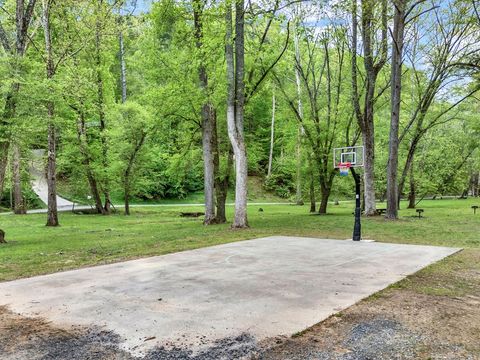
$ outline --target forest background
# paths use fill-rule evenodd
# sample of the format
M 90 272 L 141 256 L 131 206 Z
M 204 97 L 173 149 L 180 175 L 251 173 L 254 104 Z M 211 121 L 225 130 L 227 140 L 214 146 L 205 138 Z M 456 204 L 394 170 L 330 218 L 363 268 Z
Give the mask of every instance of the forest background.
M 480 151 L 480 97 L 480 21 L 478 4 L 473 0 L 315 1 L 189 1 L 159 0 L 148 6 L 129 1 L 85 0 L 7 0 L 1 2 L 0 21 L 1 58 L 0 191 L 3 206 L 21 214 L 39 203 L 30 186 L 35 150 L 42 150 L 49 188 L 48 225 L 59 225 L 55 194 L 80 202 L 91 203 L 98 213 L 110 214 L 113 203 L 124 202 L 127 215 L 129 199 L 148 201 L 185 198 L 201 191 L 205 200 L 205 224 L 225 222 L 225 202 L 235 199 L 234 227 L 249 226 L 246 213 L 248 180 L 255 179 L 265 190 L 297 204 L 310 203 L 309 210 L 326 214 L 330 200 L 353 198 L 353 178 L 340 178 L 332 160 L 333 147 L 364 145 L 366 166 L 362 175 L 364 214 L 376 215 L 377 201 L 388 201 L 387 217 L 396 218 L 400 197 L 409 198 L 411 207 L 426 196 L 479 195 Z

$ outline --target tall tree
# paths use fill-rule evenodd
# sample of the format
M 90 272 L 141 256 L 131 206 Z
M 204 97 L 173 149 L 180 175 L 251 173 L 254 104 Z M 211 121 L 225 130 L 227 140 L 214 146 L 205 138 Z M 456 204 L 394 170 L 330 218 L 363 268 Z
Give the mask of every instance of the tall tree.
M 443 9 L 435 2 L 428 13 L 426 26 L 413 32 L 412 49 L 406 53 L 413 73 L 413 88 L 415 93 L 412 112 L 407 122 L 400 132 L 399 138 L 400 144 L 406 143 L 407 151 L 398 183 L 398 203 L 403 192 L 409 171 L 413 163 L 420 142 L 429 131 L 439 125 L 457 118 L 454 112 L 457 107 L 479 91 L 480 87 L 478 83 L 466 88 L 460 95 L 450 99 L 446 102 L 441 100 L 442 95 L 457 82 L 469 77 L 474 76 L 480 67 L 472 55 L 477 54 L 479 50 L 475 35 L 478 31 L 472 16 L 465 16 L 474 13 L 473 5 L 456 1 L 451 8 Z M 415 27 L 420 17 L 412 13 L 406 22 L 413 22 Z M 439 111 L 430 111 L 436 101 L 444 104 Z M 407 12 L 410 13 L 420 1 L 409 7 Z M 425 69 L 420 70 L 416 64 L 422 62 Z M 435 24 L 437 31 L 431 31 L 431 23 Z M 426 10 L 420 9 L 418 14 L 424 14 Z
M 48 125 L 47 124 L 48 131 L 47 164 L 48 208 L 47 213 L 47 226 L 59 226 L 57 203 L 56 178 L 56 141 L 55 108 L 53 100 L 47 100 L 46 107 L 47 107 Z M 56 69 L 53 58 L 53 53 L 51 33 L 50 14 L 51 0 L 42 0 L 43 9 L 42 20 L 43 28 L 44 32 L 46 61 L 46 74 L 47 80 L 51 81 L 55 74 Z
M 106 212 L 102 202 L 98 181 L 93 169 L 93 157 L 89 148 L 85 113 L 82 102 L 81 100 L 79 105 L 73 104 L 68 104 L 75 112 L 77 119 L 76 118 L 77 140 L 80 151 L 81 158 L 82 158 L 81 162 L 85 170 L 88 183 L 90 188 L 90 192 L 95 204 L 95 208 L 98 214 L 106 215 Z
M 130 215 L 130 202 L 131 194 L 135 184 L 135 176 L 139 167 L 142 162 L 137 160 L 144 154 L 144 147 L 151 128 L 151 119 L 150 115 L 146 109 L 132 100 L 118 106 L 119 113 L 116 122 L 112 122 L 112 126 L 116 129 L 113 139 L 117 145 L 114 150 L 118 155 L 118 159 L 120 164 L 120 175 L 122 182 L 124 195 L 125 215 Z
M 245 12 L 243 0 L 235 0 L 235 39 L 233 39 L 233 11 L 231 3 L 227 0 L 226 15 L 226 52 L 227 74 L 227 123 L 228 133 L 235 157 L 235 213 L 232 228 L 243 228 L 248 227 L 247 210 L 247 187 L 248 169 L 247 158 L 244 134 L 244 117 L 245 89 L 244 76 L 245 74 L 244 19 Z
M 297 88 L 298 106 L 298 111 L 300 116 L 303 117 L 302 91 L 301 90 L 301 79 L 298 67 L 296 64 L 301 64 L 300 54 L 299 39 L 298 26 L 297 22 L 299 22 L 299 7 L 297 7 L 295 16 L 294 21 L 294 62 L 295 76 Z M 303 205 L 302 184 L 302 145 L 304 134 L 304 130 L 301 124 L 298 125 L 296 144 L 296 205 Z M 311 203 L 315 209 L 315 201 L 311 202 Z M 312 178 L 311 183 L 312 185 L 313 179 Z
M 202 142 L 204 166 L 204 181 L 205 211 L 204 224 L 208 225 L 216 222 L 215 203 L 215 174 L 217 170 L 215 168 L 215 155 L 218 150 L 218 146 L 216 134 L 216 123 L 215 110 L 208 98 L 208 76 L 205 61 L 205 55 L 203 45 L 204 40 L 203 29 L 203 22 L 204 8 L 206 4 L 206 0 L 193 0 L 193 7 L 196 47 L 200 57 L 198 71 L 199 82 L 204 100 L 201 111 L 202 123 Z
M 275 122 L 275 118 L 276 102 L 275 93 L 273 93 L 272 98 L 272 110 L 271 129 L 270 144 L 269 159 L 267 172 L 267 176 L 271 176 L 272 171 L 273 153 L 274 148 Z
M 375 138 L 374 115 L 374 107 L 377 97 L 376 89 L 378 76 L 387 61 L 388 46 L 387 37 L 387 0 L 361 0 L 361 31 L 364 69 L 365 73 L 365 87 L 363 103 L 363 110 L 360 104 L 361 96 L 358 87 L 358 67 L 357 62 L 358 40 L 358 9 L 357 0 L 352 0 L 352 58 L 351 63 L 352 71 L 352 97 L 357 121 L 362 133 L 362 138 L 365 151 L 364 174 L 364 195 L 365 215 L 371 216 L 376 214 L 374 169 L 375 163 Z M 381 34 L 377 40 L 377 33 Z M 378 28 L 375 24 L 380 24 Z
M 397 177 L 398 165 L 399 131 L 401 98 L 402 90 L 402 70 L 404 41 L 406 0 L 393 0 L 395 10 L 394 19 L 394 25 L 392 35 L 391 80 L 391 111 L 390 128 L 389 151 L 389 156 L 387 170 L 387 205 L 386 218 L 391 219 L 398 219 L 398 214 Z
M 124 40 L 123 31 L 120 31 L 119 36 L 119 46 L 120 48 L 119 53 L 121 69 L 121 95 L 122 103 L 125 103 L 127 99 L 127 89 L 126 72 L 125 51 Z
M 121 97 L 121 102 L 124 103 L 127 101 L 127 73 L 125 55 L 125 49 L 123 29 L 120 27 L 119 35 L 119 49 L 120 71 L 120 75 Z M 123 24 L 122 17 L 120 17 L 120 26 Z
M 15 15 L 15 40 L 13 46 L 1 22 L 0 24 L 0 39 L 5 52 L 12 58 L 14 71 L 21 72 L 21 60 L 24 56 L 27 48 L 29 38 L 28 34 L 35 8 L 36 0 L 30 0 L 26 4 L 24 0 L 16 0 Z M 10 89 L 7 93 L 5 101 L 5 106 L 0 125 L 0 197 L 3 192 L 4 184 L 12 133 L 11 132 L 12 122 L 16 115 L 17 100 L 20 87 L 20 82 L 14 76 Z M 22 186 L 20 174 L 21 168 L 21 164 L 20 151 L 18 141 L 14 140 L 12 155 L 12 163 L 14 194 L 14 211 L 17 215 L 25 213 L 22 194 Z
M 21 152 L 18 140 L 14 138 L 13 150 L 12 153 L 12 175 L 13 197 L 14 213 L 18 215 L 21 214 L 26 214 L 26 209 L 22 192 L 21 164 Z
M 275 79 L 296 119 L 305 133 L 306 144 L 311 157 L 310 164 L 315 166 L 315 172 L 318 176 L 321 193 L 321 200 L 318 212 L 323 215 L 327 212 L 328 200 L 330 196 L 335 176 L 337 172 L 330 160 L 334 145 L 339 140 L 340 130 L 343 125 L 343 120 L 351 108 L 344 105 L 345 99 L 343 90 L 346 67 L 345 55 L 346 49 L 346 29 L 340 26 L 332 25 L 320 35 L 313 33 L 307 34 L 304 40 L 306 44 L 305 57 L 302 62 L 300 56 L 296 60 L 296 67 L 301 79 L 301 83 L 306 90 L 309 110 L 305 115 L 299 106 L 303 104 L 297 102 L 289 95 L 286 82 L 275 73 Z
M 110 177 L 112 157 L 108 148 L 110 136 L 107 127 L 107 123 L 113 103 L 113 79 L 117 78 L 116 74 L 110 73 L 114 68 L 115 60 L 118 53 L 117 36 L 119 28 L 115 26 L 117 20 L 114 9 L 118 2 L 113 4 L 103 1 L 91 1 L 80 2 L 76 1 L 68 5 L 65 1 L 65 14 L 71 14 L 70 22 L 63 26 L 67 28 L 55 32 L 54 42 L 59 38 L 64 39 L 65 51 L 58 51 L 59 55 L 64 54 L 63 59 L 66 63 L 58 77 L 64 101 L 74 113 L 66 113 L 66 119 L 72 119 L 72 140 L 76 139 L 78 157 L 70 158 L 69 161 L 75 161 L 78 166 L 75 170 L 75 176 L 81 175 L 89 185 L 89 192 L 87 197 L 94 200 L 97 212 L 101 214 L 109 214 L 111 205 L 110 196 L 110 188 L 113 183 Z M 67 139 L 62 126 L 63 139 Z M 82 189 L 80 196 L 85 196 Z M 61 27 L 56 23 L 55 27 Z M 77 185 L 82 184 L 79 180 Z
M 103 0 L 98 0 L 95 11 L 96 20 L 95 21 L 95 59 L 96 75 L 97 97 L 97 110 L 100 127 L 100 134 L 102 150 L 101 152 L 103 169 L 103 181 L 102 188 L 105 200 L 104 203 L 104 213 L 106 214 L 110 213 L 111 204 L 110 191 L 110 183 L 108 171 L 108 143 L 106 129 L 105 99 L 104 90 L 103 57 L 102 49 L 103 43 L 103 39 L 105 8 Z

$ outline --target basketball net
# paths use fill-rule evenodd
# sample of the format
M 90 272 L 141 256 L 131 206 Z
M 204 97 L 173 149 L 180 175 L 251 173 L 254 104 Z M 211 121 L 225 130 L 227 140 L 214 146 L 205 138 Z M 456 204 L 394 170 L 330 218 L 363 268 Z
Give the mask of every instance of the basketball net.
M 350 162 L 347 162 L 343 163 L 339 163 L 338 167 L 340 172 L 340 176 L 348 176 L 349 170 L 351 166 L 351 164 Z

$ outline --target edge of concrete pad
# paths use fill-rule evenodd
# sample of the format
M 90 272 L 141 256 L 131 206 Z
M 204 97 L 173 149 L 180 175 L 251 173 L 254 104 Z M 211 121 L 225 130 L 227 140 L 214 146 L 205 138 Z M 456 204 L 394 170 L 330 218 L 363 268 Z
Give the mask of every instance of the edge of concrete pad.
M 186 253 L 203 249 L 227 246 L 232 246 L 238 243 L 248 242 L 260 240 L 270 241 L 281 238 L 295 238 L 308 239 L 322 241 L 337 241 L 346 245 L 349 242 L 355 242 L 351 239 L 316 238 L 315 237 L 301 236 L 277 235 L 271 235 L 257 238 L 249 238 L 241 240 L 237 240 L 219 244 L 194 248 L 154 255 L 132 258 L 131 259 L 115 261 L 104 264 L 90 264 L 76 268 L 41 274 L 4 281 L 0 281 L 0 283 L 6 283 L 28 279 L 36 277 L 51 276 L 57 274 L 89 269 L 100 267 L 109 267 L 121 263 L 125 263 L 139 261 L 146 259 L 171 255 L 181 253 Z M 431 248 L 439 248 L 456 250 L 450 254 L 445 256 L 443 259 L 455 254 L 463 250 L 463 248 L 458 248 L 443 246 L 416 244 L 406 244 L 398 243 L 380 242 L 375 240 L 363 239 L 360 241 L 355 241 L 356 243 L 363 244 L 375 243 L 384 245 L 417 246 Z M 424 265 L 424 268 L 434 263 L 434 262 Z M 406 276 L 413 274 L 414 273 L 408 274 Z
M 390 286 L 399 282 L 411 275 L 423 269 L 463 250 L 459 248 L 439 247 L 427 245 L 411 245 L 419 248 L 423 247 L 432 249 L 433 248 L 440 249 L 436 252 L 437 256 L 429 257 L 429 260 L 424 262 L 421 266 L 417 266 L 410 269 L 404 269 L 405 272 L 398 271 L 393 281 L 381 287 L 377 287 L 378 290 L 344 303 L 340 306 L 330 308 L 331 311 L 325 312 L 324 316 L 311 318 L 312 322 L 309 321 L 296 328 L 301 330 L 288 331 L 285 335 L 290 336 L 301 333 L 315 325 L 321 323 L 333 315 L 346 310 L 353 305 L 385 290 Z M 280 242 L 284 239 L 289 239 L 291 247 L 295 245 L 297 239 L 308 239 L 325 243 L 327 247 L 335 242 L 338 246 L 352 249 L 358 245 L 363 248 L 363 252 L 367 251 L 374 245 L 362 245 L 362 243 L 353 245 L 352 243 L 333 239 L 321 239 L 309 237 L 287 236 L 271 236 L 262 238 L 251 239 L 240 241 L 235 241 L 223 244 L 189 250 L 185 251 L 190 251 L 207 250 L 208 254 L 208 248 L 228 247 L 236 249 L 246 241 L 263 241 L 263 247 L 269 248 L 271 245 L 270 241 L 276 242 Z M 391 243 L 378 243 L 374 246 L 387 247 L 387 251 L 394 251 L 403 247 L 409 247 L 405 244 Z M 154 256 L 132 260 L 130 261 L 140 261 L 144 259 L 173 255 L 181 253 L 177 252 L 164 255 Z M 103 266 L 113 266 L 121 262 L 111 263 Z M 60 273 L 54 273 L 46 276 L 49 277 Z M 97 266 L 91 266 L 90 268 L 96 268 Z M 78 271 L 76 270 L 68 270 L 71 271 Z M 80 270 L 87 268 L 82 268 Z
M 333 311 L 326 317 L 322 320 L 304 329 L 293 334 L 286 336 L 289 338 L 296 336 L 299 336 L 307 332 L 312 328 L 318 325 L 323 323 L 331 318 L 331 317 L 344 311 L 355 305 L 386 290 L 392 286 L 421 271 L 439 262 L 449 258 L 463 251 L 465 248 L 458 248 L 442 247 L 440 248 L 450 249 L 454 250 L 449 254 L 438 260 L 429 262 L 428 264 L 417 270 L 407 274 L 402 275 L 400 279 L 392 283 L 384 288 L 377 291 L 371 294 L 361 298 L 356 301 L 337 311 Z M 440 247 L 440 246 L 423 245 L 407 244 L 397 244 L 399 245 L 410 245 L 419 246 L 436 247 Z M 354 241 L 351 239 L 347 239 L 344 241 Z M 385 244 L 396 244 L 398 243 L 382 243 Z M 359 242 L 364 242 L 363 239 Z M 375 242 L 375 240 L 371 240 L 373 241 L 368 242 Z

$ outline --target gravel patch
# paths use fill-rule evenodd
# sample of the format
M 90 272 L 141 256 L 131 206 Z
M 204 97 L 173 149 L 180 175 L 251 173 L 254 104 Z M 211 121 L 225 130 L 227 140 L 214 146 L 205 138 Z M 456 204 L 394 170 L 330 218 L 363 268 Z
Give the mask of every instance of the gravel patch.
M 304 359 L 327 360 L 393 360 L 400 359 L 405 360 L 418 359 L 415 349 L 422 339 L 419 335 L 415 334 L 401 326 L 398 322 L 388 319 L 377 318 L 357 323 L 353 326 L 340 338 L 336 338 L 321 339 L 325 342 L 318 347 L 314 344 L 305 344 L 296 348 L 292 348 L 293 352 L 282 353 L 280 358 L 273 348 L 267 351 L 257 358 L 263 360 L 276 358 L 296 360 Z
M 145 360 L 218 360 L 241 359 L 246 359 L 258 352 L 258 347 L 257 342 L 253 336 L 244 333 L 236 337 L 230 337 L 215 341 L 213 345 L 196 353 L 192 352 L 191 350 L 174 347 L 170 349 L 163 347 L 151 351 L 146 355 Z
M 33 335 L 23 341 L 21 345 L 17 345 L 13 348 L 0 345 L 0 359 L 5 360 L 95 360 L 100 359 L 133 360 L 141 359 L 146 360 L 216 360 L 247 359 L 258 351 L 257 342 L 251 335 L 245 334 L 236 337 L 222 339 L 214 342 L 214 345 L 195 353 L 187 348 L 174 347 L 170 348 L 160 347 L 150 351 L 144 356 L 137 357 L 119 348 L 120 340 L 119 336 L 111 332 L 90 329 L 84 334 L 63 333 L 58 336 L 46 335 Z
M 9 311 L 5 307 L 0 307 L 0 360 L 7 360 L 143 360 L 214 360 L 247 359 L 259 352 L 259 345 L 255 337 L 246 333 L 237 336 L 220 339 L 195 351 L 191 349 L 186 338 L 184 344 L 175 346 L 170 344 L 152 349 L 141 356 L 135 356 L 131 353 L 120 348 L 124 340 L 117 333 L 94 327 L 88 328 L 80 326 L 73 326 L 66 328 L 58 328 L 43 319 L 33 318 L 27 318 Z
M 476 356 L 466 349 L 462 344 L 440 343 L 430 336 L 408 328 L 396 320 L 378 317 L 361 321 L 357 320 L 349 326 L 340 325 L 333 333 L 328 331 L 311 333 L 295 338 L 286 339 L 275 346 L 270 347 L 254 357 L 255 360 L 307 360 L 311 359 L 320 360 L 409 360 L 420 359 L 443 360 L 480 360 L 480 353 Z
M 422 337 L 406 329 L 398 322 L 388 319 L 375 319 L 371 321 L 358 324 L 353 327 L 343 343 L 351 352 L 341 357 L 342 360 L 363 360 L 376 359 L 380 360 L 411 359 L 419 359 L 416 351 L 417 345 L 422 342 Z
M 29 335 L 21 341 L 15 340 L 16 346 L 10 346 L 2 342 L 0 346 L 1 360 L 50 360 L 63 359 L 76 360 L 105 359 L 128 360 L 132 359 L 129 354 L 119 349 L 120 338 L 115 333 L 94 329 L 89 329 L 84 332 L 57 331 L 33 333 Z

